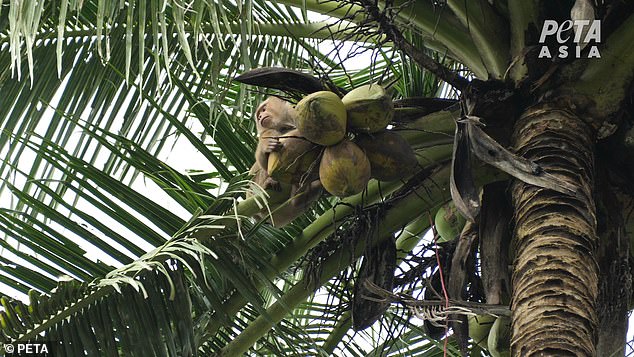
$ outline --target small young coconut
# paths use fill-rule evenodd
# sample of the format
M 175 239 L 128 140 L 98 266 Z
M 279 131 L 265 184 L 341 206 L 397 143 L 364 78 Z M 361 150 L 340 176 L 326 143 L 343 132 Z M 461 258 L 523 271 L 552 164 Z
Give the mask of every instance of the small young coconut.
M 373 133 L 385 129 L 392 119 L 394 113 L 392 100 L 385 89 L 381 86 L 377 84 L 369 84 L 354 89 L 345 95 L 342 99 L 347 112 L 348 120 L 348 124 L 353 131 L 365 133 Z
M 315 143 L 326 146 L 337 144 L 343 139 L 346 133 L 346 121 L 347 119 L 346 110 L 341 100 L 335 93 L 328 91 L 319 91 L 306 96 L 296 105 L 297 119 L 296 126 L 304 135 L 309 140 Z
M 289 183 L 310 182 L 317 178 L 318 165 L 315 163 L 319 156 L 321 147 L 304 138 L 302 134 L 299 130 L 295 129 L 288 132 L 279 139 L 282 144 L 282 148 L 278 151 L 274 151 L 269 154 L 268 165 L 268 172 L 271 177 L 283 183 Z
M 480 315 L 472 315 L 468 316 L 468 321 L 469 337 L 478 345 L 482 348 L 487 349 L 488 347 L 488 341 L 489 331 L 491 330 L 492 326 L 496 320 L 496 317 L 486 314 Z
M 444 242 L 451 241 L 458 237 L 466 223 L 466 219 L 459 214 L 453 202 L 449 202 L 439 208 L 435 216 L 434 225 L 435 223 L 435 228 L 439 235 L 438 242 Z
M 487 342 L 489 353 L 494 357 L 511 357 L 510 348 L 511 322 L 510 317 L 500 316 L 494 322 L 489 333 Z
M 373 134 L 359 134 L 355 139 L 355 143 L 366 153 L 371 165 L 371 177 L 383 181 L 391 181 L 401 179 L 412 173 L 417 165 L 417 160 L 414 152 L 409 144 L 399 134 L 389 131 L 384 131 Z
M 337 145 L 326 147 L 320 164 L 319 175 L 323 187 L 331 194 L 338 197 L 347 197 L 362 192 L 366 186 L 370 178 L 370 164 L 367 157 L 357 145 L 346 139 Z

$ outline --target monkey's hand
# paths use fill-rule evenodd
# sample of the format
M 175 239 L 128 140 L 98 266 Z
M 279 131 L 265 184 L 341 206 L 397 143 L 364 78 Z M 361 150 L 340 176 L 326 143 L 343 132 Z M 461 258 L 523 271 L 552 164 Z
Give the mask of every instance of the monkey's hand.
M 266 153 L 271 153 L 269 152 L 279 151 L 283 146 L 283 145 L 278 138 L 274 137 L 269 137 L 267 138 L 262 138 L 264 145 L 263 145 L 265 154 Z
M 269 176 L 265 180 L 263 184 L 263 189 L 268 190 L 266 189 L 270 189 L 277 192 L 280 192 L 282 188 L 280 183 L 276 180 Z

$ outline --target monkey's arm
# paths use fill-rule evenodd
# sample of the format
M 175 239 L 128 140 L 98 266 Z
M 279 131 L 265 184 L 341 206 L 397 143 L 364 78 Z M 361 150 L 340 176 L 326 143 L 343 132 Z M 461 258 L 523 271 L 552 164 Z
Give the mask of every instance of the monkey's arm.
M 292 221 L 303 213 L 322 195 L 322 186 L 320 180 L 315 180 L 308 185 L 303 187 L 300 187 L 294 184 L 291 190 L 289 200 L 277 208 L 272 214 L 272 223 L 274 227 L 283 227 Z
M 251 169 L 251 174 L 255 176 L 252 179 L 252 181 L 265 190 L 271 189 L 272 190 L 278 192 L 282 190 L 281 184 L 276 180 L 270 176 L 265 168 L 267 166 L 261 166 L 260 162 L 260 158 L 258 157 L 258 153 L 256 150 L 256 162 Z M 269 165 L 268 164 L 268 155 L 265 155 L 265 164 Z
M 256 163 L 260 166 L 261 170 L 263 170 L 267 173 L 268 163 L 268 153 L 266 150 L 266 143 L 263 142 L 263 139 L 259 138 L 258 145 L 256 149 L 255 154 Z

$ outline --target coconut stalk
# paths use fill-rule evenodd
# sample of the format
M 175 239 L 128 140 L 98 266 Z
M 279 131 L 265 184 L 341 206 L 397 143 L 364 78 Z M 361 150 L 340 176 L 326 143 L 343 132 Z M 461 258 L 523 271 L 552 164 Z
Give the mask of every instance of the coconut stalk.
M 514 205 L 516 225 L 514 234 L 516 255 L 513 272 L 512 328 L 511 351 L 513 355 L 594 356 L 597 322 L 596 302 L 598 294 L 598 267 L 595 256 L 597 244 L 596 224 L 596 210 L 593 198 L 594 174 L 594 142 L 591 130 L 577 115 L 565 109 L 546 103 L 528 109 L 517 122 L 513 136 L 514 146 L 518 154 L 537 163 L 560 180 L 578 187 L 575 197 L 530 185 L 516 180 L 512 186 L 512 200 Z

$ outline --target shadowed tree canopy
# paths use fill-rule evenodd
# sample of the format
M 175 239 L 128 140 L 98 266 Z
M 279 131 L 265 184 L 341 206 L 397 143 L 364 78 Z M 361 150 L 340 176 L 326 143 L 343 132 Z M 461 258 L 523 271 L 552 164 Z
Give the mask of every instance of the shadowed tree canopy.
M 12 342 L 42 340 L 63 356 L 413 355 L 418 356 L 624 356 L 632 287 L 634 140 L 631 103 L 634 72 L 634 4 L 621 1 L 456 0 L 236 1 L 178 0 L 85 1 L 0 0 L 0 349 Z M 323 195 L 289 224 L 277 229 L 260 217 L 288 207 L 273 201 L 273 192 L 250 184 L 249 172 L 258 140 L 253 112 L 269 94 L 296 103 L 309 93 L 325 89 L 341 96 L 370 82 L 387 88 L 395 112 L 386 130 L 403 138 L 415 155 L 417 164 L 395 181 L 370 180 L 361 193 L 344 198 Z

